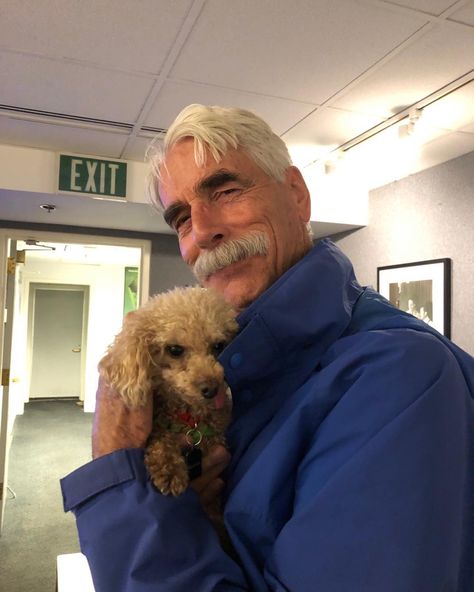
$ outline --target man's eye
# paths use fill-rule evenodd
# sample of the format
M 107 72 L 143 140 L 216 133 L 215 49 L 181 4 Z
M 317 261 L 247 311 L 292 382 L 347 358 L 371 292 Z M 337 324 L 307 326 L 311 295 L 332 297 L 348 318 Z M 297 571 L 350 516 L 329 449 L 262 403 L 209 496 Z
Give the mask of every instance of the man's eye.
M 176 219 L 173 224 L 175 231 L 178 231 L 183 228 L 189 223 L 190 219 L 191 219 L 189 215 L 185 215 L 187 216 L 182 216 Z
M 242 189 L 238 187 L 232 187 L 234 188 L 229 188 L 220 190 L 216 192 L 213 196 L 214 199 L 218 199 L 222 197 L 235 197 L 239 196 L 242 192 Z
M 179 358 L 180 357 L 184 354 L 185 348 L 177 344 L 174 344 L 166 346 L 166 352 L 171 356 L 175 358 Z

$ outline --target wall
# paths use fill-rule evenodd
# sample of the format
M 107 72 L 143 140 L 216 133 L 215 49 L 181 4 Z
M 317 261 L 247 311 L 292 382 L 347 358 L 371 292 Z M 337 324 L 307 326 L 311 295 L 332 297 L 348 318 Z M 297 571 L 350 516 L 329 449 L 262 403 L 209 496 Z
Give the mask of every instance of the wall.
M 474 151 L 463 156 L 372 191 L 369 197 L 369 225 L 363 229 L 332 237 L 353 262 L 359 282 L 364 285 L 377 286 L 377 267 L 448 257 L 452 259 L 452 340 L 469 353 L 474 354 L 474 314 L 472 310 L 474 299 Z
M 155 236 L 152 241 L 152 248 L 150 266 L 150 295 L 165 291 L 177 286 L 194 285 L 197 281 L 192 273 L 182 259 L 180 255 L 177 238 L 173 235 L 167 235 L 161 234 Z

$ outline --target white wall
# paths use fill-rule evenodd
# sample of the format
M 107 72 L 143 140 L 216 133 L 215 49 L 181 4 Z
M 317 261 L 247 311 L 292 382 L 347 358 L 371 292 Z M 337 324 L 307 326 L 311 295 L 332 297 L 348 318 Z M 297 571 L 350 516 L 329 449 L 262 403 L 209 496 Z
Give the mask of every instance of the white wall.
M 124 265 L 86 265 L 27 261 L 22 273 L 21 298 L 20 310 L 16 320 L 13 351 L 12 376 L 17 379 L 11 396 L 16 413 L 22 413 L 24 402 L 28 400 L 28 390 L 29 372 L 27 356 L 28 312 L 29 290 L 30 282 L 84 285 L 89 286 L 89 310 L 87 328 L 87 346 L 85 358 L 84 411 L 93 412 L 95 408 L 95 395 L 98 377 L 97 364 L 115 335 L 120 329 L 123 317 L 123 297 Z
M 55 194 L 57 190 L 58 174 L 58 153 L 53 151 L 16 146 L 0 144 L 0 160 L 2 164 L 0 171 L 0 188 L 28 192 Z M 148 203 L 144 192 L 145 180 L 148 168 L 144 162 L 128 161 L 127 166 L 127 201 L 137 203 Z

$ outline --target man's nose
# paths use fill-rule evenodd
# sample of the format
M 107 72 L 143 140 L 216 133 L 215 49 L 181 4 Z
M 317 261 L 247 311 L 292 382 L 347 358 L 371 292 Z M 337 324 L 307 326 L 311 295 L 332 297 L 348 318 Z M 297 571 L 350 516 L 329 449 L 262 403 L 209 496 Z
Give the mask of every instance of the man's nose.
M 200 248 L 214 248 L 226 237 L 227 233 L 226 227 L 219 212 L 219 208 L 210 203 L 199 203 L 193 205 L 191 216 L 192 220 L 192 230 L 194 241 Z

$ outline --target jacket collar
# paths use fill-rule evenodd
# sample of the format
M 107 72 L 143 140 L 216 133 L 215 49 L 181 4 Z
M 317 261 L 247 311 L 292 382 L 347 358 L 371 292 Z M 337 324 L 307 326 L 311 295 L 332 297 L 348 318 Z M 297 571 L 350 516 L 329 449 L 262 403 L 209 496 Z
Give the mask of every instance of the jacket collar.
M 350 260 L 330 241 L 326 239 L 317 243 L 308 254 L 284 274 L 248 308 L 238 318 L 240 333 L 221 355 L 220 360 L 224 367 L 227 379 L 234 395 L 243 390 L 262 397 L 271 383 L 272 391 L 298 387 L 318 364 L 321 357 L 330 345 L 343 335 L 350 323 L 353 307 L 363 290 L 356 280 Z

